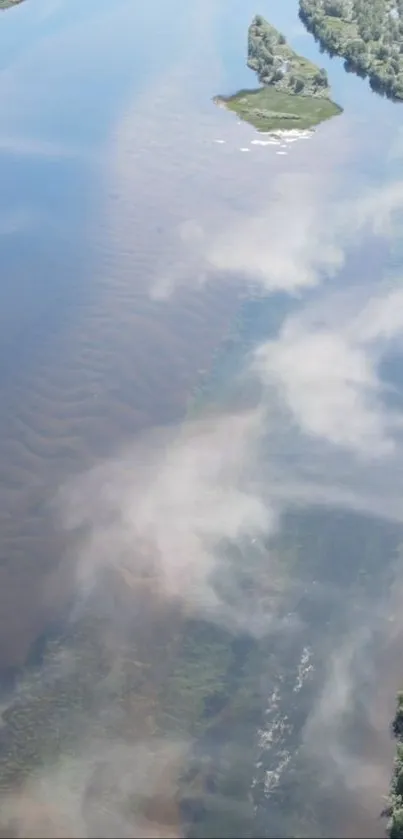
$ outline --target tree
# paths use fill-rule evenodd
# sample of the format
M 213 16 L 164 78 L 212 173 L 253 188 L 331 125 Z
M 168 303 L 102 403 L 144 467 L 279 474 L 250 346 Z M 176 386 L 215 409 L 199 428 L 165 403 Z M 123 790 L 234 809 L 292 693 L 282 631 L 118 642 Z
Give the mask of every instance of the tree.
M 376 54 L 378 58 L 382 61 L 383 61 L 389 57 L 389 48 L 383 43 L 381 43 L 378 48 Z
M 372 40 L 376 41 L 380 40 L 380 39 L 382 35 L 382 27 L 380 23 L 376 21 L 371 23 L 371 32 Z
M 397 699 L 397 707 L 394 719 L 392 723 L 392 730 L 394 735 L 398 741 L 394 770 L 392 779 L 388 806 L 385 811 L 385 815 L 389 817 L 387 833 L 388 832 L 389 839 L 403 839 L 403 801 L 402 797 L 403 787 L 403 692 L 399 692 Z
M 403 691 L 400 691 L 397 696 L 397 707 L 394 719 L 392 723 L 392 728 L 393 734 L 398 740 L 403 741 Z
M 403 839 L 403 803 L 400 798 L 400 802 L 396 803 L 393 809 L 388 828 L 389 839 Z
M 264 19 L 261 15 L 257 14 L 254 19 L 253 22 L 254 25 L 258 27 L 261 27 L 264 23 Z
M 345 49 L 344 54 L 347 60 L 353 64 L 355 64 L 359 67 L 364 67 L 366 64 L 366 48 L 365 44 L 362 40 L 358 39 L 354 39 L 347 43 Z
M 399 59 L 395 56 L 391 59 L 390 66 L 392 67 L 394 74 L 398 74 L 400 70 L 400 64 Z
M 325 13 L 330 16 L 335 17 L 342 18 L 345 13 L 345 8 L 343 0 L 325 0 L 324 5 Z
M 368 24 L 367 24 L 360 28 L 360 34 L 364 42 L 367 43 L 372 40 L 371 30 Z
M 314 78 L 314 82 L 317 86 L 322 87 L 327 87 L 328 85 L 328 78 L 326 70 L 322 68 L 315 74 Z

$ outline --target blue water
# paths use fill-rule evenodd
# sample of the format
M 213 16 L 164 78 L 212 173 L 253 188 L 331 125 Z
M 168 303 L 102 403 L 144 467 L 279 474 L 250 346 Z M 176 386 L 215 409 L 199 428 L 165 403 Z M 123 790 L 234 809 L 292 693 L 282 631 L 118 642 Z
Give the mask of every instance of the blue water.
M 64 613 L 74 592 L 70 543 L 55 521 L 52 499 L 71 476 L 94 465 L 133 441 L 141 430 L 182 421 L 190 396 L 202 382 L 205 398 L 224 403 L 229 392 L 242 402 L 242 371 L 255 346 L 278 335 L 287 316 L 310 306 L 327 306 L 326 292 L 355 293 L 362 306 L 387 278 L 395 281 L 401 274 L 400 226 L 391 235 L 366 227 L 362 236 L 346 236 L 344 261 L 331 276 L 290 294 L 265 287 L 240 303 L 239 294 L 264 276 L 272 255 L 266 248 L 264 235 L 256 239 L 256 222 L 275 226 L 283 189 L 287 195 L 287 216 L 277 231 L 283 254 L 287 254 L 298 231 L 297 219 L 321 202 L 332 226 L 334 209 L 402 178 L 401 108 L 372 93 L 367 83 L 344 71 L 343 63 L 321 53 L 298 19 L 296 0 L 262 0 L 259 10 L 251 0 L 156 0 L 151 4 L 129 0 L 29 0 L 0 16 L 0 669 L 21 668 L 37 638 Z M 277 157 L 274 148 L 253 145 L 254 131 L 213 105 L 212 96 L 255 84 L 245 62 L 247 25 L 257 10 L 286 34 L 294 48 L 327 69 L 334 99 L 343 107 L 343 114 L 319 128 L 311 140 L 293 145 L 286 156 Z M 316 483 L 316 503 L 325 497 L 349 492 L 380 529 L 378 562 L 392 563 L 400 536 L 389 537 L 385 521 L 401 527 L 399 465 L 372 473 L 351 457 L 323 451 L 281 417 L 275 434 L 266 441 L 270 459 L 266 484 L 280 494 Z M 353 615 L 357 568 L 362 520 L 354 528 L 346 517 L 332 536 L 334 519 L 319 525 L 314 517 L 300 526 L 308 583 L 328 584 L 327 554 L 346 572 L 345 592 L 333 574 L 332 617 L 347 603 Z M 401 349 L 397 341 L 381 364 L 382 376 L 394 389 L 388 404 L 400 405 Z M 362 796 L 355 810 L 348 796 L 349 816 L 337 822 L 345 832 L 369 829 Z M 398 675 L 389 668 L 385 680 L 383 749 Z M 324 555 L 322 567 L 311 569 L 308 560 L 312 544 Z M 369 818 L 373 835 L 383 835 L 374 800 Z M 388 743 L 379 788 L 386 789 L 391 749 Z M 368 596 L 369 610 L 378 608 L 375 579 Z M 221 352 L 221 342 L 230 334 L 236 335 L 230 352 Z M 338 528 L 355 531 L 346 547 Z M 363 572 L 376 577 L 372 557 Z M 332 640 L 327 637 L 328 657 L 332 660 Z

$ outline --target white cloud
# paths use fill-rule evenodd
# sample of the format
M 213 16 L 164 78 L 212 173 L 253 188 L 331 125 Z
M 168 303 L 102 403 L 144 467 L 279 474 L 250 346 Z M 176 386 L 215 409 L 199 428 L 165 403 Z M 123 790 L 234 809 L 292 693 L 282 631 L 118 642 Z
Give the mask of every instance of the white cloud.
M 376 235 L 391 237 L 396 233 L 395 224 L 402 221 L 401 214 L 403 207 L 403 181 L 393 181 L 382 186 L 369 189 L 359 196 L 351 203 L 348 215 L 347 222 L 353 225 L 353 230 L 362 228 L 368 225 Z
M 320 195 L 321 185 L 319 180 L 309 175 L 294 174 L 277 178 L 271 198 L 265 210 L 255 217 L 240 217 L 227 229 L 218 232 L 207 249 L 207 259 L 212 267 L 221 271 L 237 272 L 245 275 L 251 280 L 273 290 L 279 289 L 288 291 L 316 285 L 322 272 L 333 274 L 343 264 L 343 251 L 329 221 L 324 214 L 323 199 Z
M 379 376 L 379 364 L 389 339 L 396 338 L 403 330 L 403 295 L 400 288 L 389 288 L 385 294 L 378 294 L 354 310 L 348 311 L 348 296 L 341 308 L 337 297 L 325 296 L 320 321 L 316 320 L 314 307 L 289 318 L 283 325 L 277 338 L 261 346 L 255 355 L 255 367 L 265 384 L 277 388 L 282 401 L 303 433 L 363 456 L 371 458 L 392 454 L 396 446 L 395 431 L 402 426 L 402 417 L 385 406 L 385 387 Z
M 326 172 L 326 182 L 321 176 L 294 172 L 275 178 L 270 198 L 266 199 L 260 214 L 233 219 L 228 227 L 216 232 L 207 248 L 207 260 L 212 267 L 221 271 L 240 272 L 266 289 L 291 292 L 316 285 L 325 278 L 333 276 L 344 264 L 347 248 L 358 243 L 369 232 L 381 237 L 392 237 L 403 206 L 403 181 L 366 191 L 354 199 L 339 199 L 333 182 Z
M 300 172 L 279 175 L 271 173 L 267 162 L 267 184 L 259 167 L 249 173 L 249 183 L 243 187 L 254 195 L 254 207 L 250 206 L 249 194 L 245 196 L 242 209 L 233 210 L 240 202 L 235 187 L 228 183 L 222 199 L 222 211 L 213 218 L 193 215 L 175 227 L 169 265 L 159 266 L 157 279 L 150 292 L 160 297 L 167 297 L 179 286 L 191 283 L 195 285 L 221 277 L 233 276 L 261 286 L 267 291 L 283 291 L 294 294 L 316 286 L 337 273 L 344 265 L 348 249 L 357 246 L 369 235 L 386 239 L 393 237 L 401 224 L 401 212 L 403 205 L 403 181 L 364 191 L 353 199 L 339 198 L 335 184 L 328 172 L 318 172 L 314 175 Z
M 349 344 L 342 335 L 321 330 L 307 333 L 284 329 L 279 340 L 261 347 L 257 355 L 258 369 L 264 378 L 268 377 L 278 384 L 282 396 L 298 424 L 305 433 L 320 437 L 333 444 L 344 446 L 360 453 L 385 454 L 393 448 L 393 442 L 388 439 L 382 412 L 377 402 L 378 381 L 365 352 L 360 348 Z
M 346 628 L 342 638 L 328 639 L 325 655 L 325 676 L 321 691 L 314 702 L 306 723 L 303 736 L 305 754 L 317 762 L 322 784 L 333 790 L 334 794 L 351 812 L 353 821 L 360 823 L 364 832 L 354 835 L 379 835 L 370 833 L 378 822 L 385 802 L 382 796 L 388 794 L 395 744 L 390 737 L 388 725 L 394 714 L 396 692 L 401 688 L 402 656 L 402 569 L 400 556 L 394 566 L 393 586 L 379 591 L 373 600 L 357 592 L 346 612 Z
M 120 458 L 105 464 L 84 476 L 63 491 L 60 498 L 65 526 L 74 529 L 84 527 L 86 532 L 79 551 L 78 580 L 79 591 L 91 589 L 104 568 L 116 568 L 132 585 L 143 576 L 152 577 L 155 595 L 178 600 L 194 611 L 207 614 L 214 619 L 242 622 L 245 618 L 241 610 L 250 608 L 247 603 L 239 604 L 239 613 L 226 615 L 227 607 L 215 589 L 213 575 L 219 565 L 219 552 L 223 542 L 240 542 L 268 534 L 276 525 L 275 512 L 262 500 L 262 492 L 256 477 L 257 453 L 262 419 L 260 411 L 238 415 L 227 415 L 187 423 L 174 433 L 158 432 L 144 437 Z
M 349 331 L 353 340 L 355 339 L 362 343 L 381 342 L 390 340 L 403 335 L 403 289 L 399 287 L 395 288 L 392 287 L 382 294 L 378 293 L 371 297 L 352 321 Z

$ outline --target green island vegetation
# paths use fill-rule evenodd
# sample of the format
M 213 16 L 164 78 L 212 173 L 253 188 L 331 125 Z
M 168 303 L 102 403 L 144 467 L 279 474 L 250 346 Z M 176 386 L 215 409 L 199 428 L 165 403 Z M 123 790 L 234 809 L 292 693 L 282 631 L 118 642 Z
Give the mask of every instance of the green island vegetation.
M 353 71 L 364 78 L 368 77 L 372 88 L 394 99 L 403 99 L 403 0 L 325 0 L 299 0 L 300 16 L 307 28 L 330 54 L 340 56 L 346 60 L 346 69 Z
M 0 0 L 0 10 L 4 10 L 6 9 L 24 2 L 24 0 Z
M 290 129 L 308 129 L 341 112 L 341 108 L 330 100 L 330 93 L 326 71 L 294 52 L 287 43 L 285 37 L 260 15 L 256 15 L 248 29 L 248 66 L 257 73 L 259 81 L 264 87 L 253 90 L 241 90 L 230 96 L 217 96 L 214 101 L 219 105 L 237 113 L 240 118 L 250 123 L 260 131 L 268 131 Z

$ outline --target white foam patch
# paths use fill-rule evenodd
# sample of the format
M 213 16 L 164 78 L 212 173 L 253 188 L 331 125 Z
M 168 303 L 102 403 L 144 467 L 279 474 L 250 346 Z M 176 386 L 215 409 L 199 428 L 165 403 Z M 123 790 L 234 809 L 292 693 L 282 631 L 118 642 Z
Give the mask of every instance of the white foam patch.
M 276 152 L 277 155 L 286 155 L 289 153 L 286 151 L 281 151 L 281 150 Z
M 226 141 L 222 139 L 215 139 L 214 142 L 218 144 L 224 144 Z
M 241 150 L 239 151 L 244 152 L 249 152 L 250 150 L 249 148 L 243 147 L 239 149 Z
M 274 145 L 279 145 L 279 141 L 275 139 L 270 139 L 268 140 L 253 140 L 252 139 L 251 144 L 263 146 Z
M 267 140 L 256 140 L 256 139 L 251 141 L 251 144 L 263 146 L 272 145 L 280 145 L 280 141 L 275 138 L 271 138 Z
M 282 144 L 296 141 L 300 139 L 309 139 L 315 134 L 314 130 L 310 129 L 288 129 L 284 130 L 280 130 L 273 132 L 260 132 L 261 136 L 266 136 L 277 142 Z

